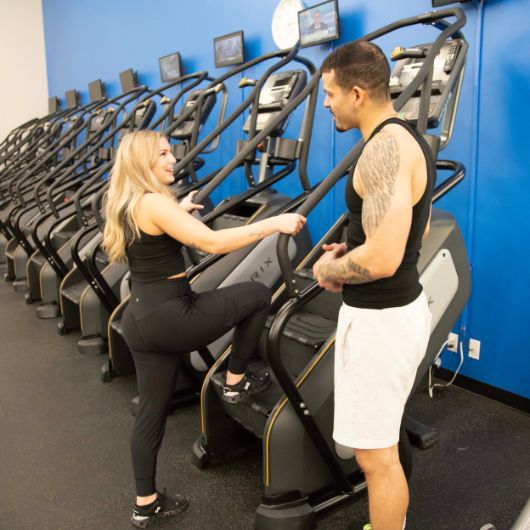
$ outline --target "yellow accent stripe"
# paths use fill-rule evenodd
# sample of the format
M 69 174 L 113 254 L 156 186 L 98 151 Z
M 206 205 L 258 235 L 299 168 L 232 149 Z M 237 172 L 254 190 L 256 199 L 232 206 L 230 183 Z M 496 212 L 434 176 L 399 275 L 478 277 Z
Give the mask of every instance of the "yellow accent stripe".
M 109 318 L 107 326 L 108 348 L 108 354 L 110 359 L 112 359 L 112 350 L 111 345 L 112 341 L 110 340 L 111 334 L 111 323 L 114 317 L 114 316 L 119 309 L 129 301 L 130 297 L 130 295 L 128 295 L 114 310 L 111 314 Z
M 41 268 L 39 272 L 39 285 L 40 289 L 41 299 L 43 298 L 44 289 L 43 288 L 43 271 L 44 271 L 46 267 L 51 267 L 50 263 L 49 262 L 47 258 L 44 264 Z M 61 280 L 59 291 L 59 301 L 61 309 L 61 314 L 63 314 L 62 312 L 61 295 L 61 290 L 62 282 Z M 62 245 L 57 251 L 58 254 L 69 242 L 70 241 L 68 241 Z
M 73 268 L 69 271 L 61 281 L 60 283 L 59 290 L 59 301 L 61 310 L 61 314 L 65 315 L 64 314 L 63 301 L 63 297 L 62 293 L 64 285 L 66 281 L 74 272 L 78 270 L 77 266 L 74 264 Z
M 289 400 L 286 396 L 273 414 L 267 425 L 267 431 L 265 437 L 265 486 L 269 486 L 270 468 L 269 446 L 270 440 L 271 432 L 277 417 Z M 302 385 L 309 375 L 335 342 L 335 335 L 332 340 L 331 340 L 306 371 L 300 380 L 296 384 L 297 389 Z
M 229 345 L 218 358 L 212 366 L 208 371 L 203 381 L 201 389 L 200 401 L 201 423 L 201 431 L 204 436 L 205 432 L 205 416 L 204 411 L 205 391 L 207 386 L 206 382 L 209 378 L 210 374 L 214 372 L 224 359 L 227 357 L 231 350 L 232 344 L 230 343 Z
M 32 259 L 40 252 L 38 248 L 37 250 L 34 251 L 28 259 L 26 263 L 25 269 L 26 271 L 26 283 L 28 290 L 30 289 L 29 280 L 29 267 L 31 259 Z
M 83 330 L 83 304 L 84 298 L 88 292 L 92 289 L 92 288 L 89 282 L 88 284 L 82 292 L 79 303 L 80 323 L 81 333 Z M 110 266 L 110 264 L 109 264 L 105 266 L 101 272 L 102 276 L 105 273 Z M 100 303 L 99 298 L 98 299 L 98 303 Z M 83 278 L 85 281 L 87 280 Z
M 17 278 L 16 262 L 16 258 L 18 250 L 21 248 L 21 245 L 17 245 L 15 248 L 13 255 L 13 265 L 15 278 Z

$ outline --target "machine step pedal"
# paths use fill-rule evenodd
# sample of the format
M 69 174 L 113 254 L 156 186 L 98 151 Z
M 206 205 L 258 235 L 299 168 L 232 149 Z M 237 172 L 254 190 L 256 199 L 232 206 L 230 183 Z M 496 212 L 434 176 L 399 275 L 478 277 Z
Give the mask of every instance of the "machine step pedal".
M 225 413 L 249 431 L 259 438 L 262 438 L 267 419 L 274 408 L 283 395 L 283 391 L 271 372 L 271 377 L 272 381 L 270 387 L 262 393 L 252 396 L 240 403 L 228 403 L 222 400 L 223 387 L 225 380 L 225 372 L 219 372 L 211 377 L 211 382 L 222 404 Z M 254 360 L 249 365 L 249 370 L 256 371 L 266 369 L 268 365 L 260 360 Z

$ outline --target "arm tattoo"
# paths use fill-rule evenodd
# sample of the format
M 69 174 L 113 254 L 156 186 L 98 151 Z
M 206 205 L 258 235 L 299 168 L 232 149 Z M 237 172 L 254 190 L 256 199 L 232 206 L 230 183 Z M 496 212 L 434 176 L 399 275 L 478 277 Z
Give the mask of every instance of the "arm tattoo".
M 362 224 L 367 238 L 371 237 L 376 231 L 390 207 L 392 198 L 395 192 L 395 185 L 400 162 L 399 146 L 395 138 L 384 132 L 375 137 L 363 152 L 359 161 L 359 173 L 364 193 L 362 212 Z
M 346 256 L 344 257 L 322 265 L 319 271 L 323 280 L 333 282 L 338 282 L 348 284 L 360 284 L 372 281 L 372 278 L 369 270 L 354 262 L 351 256 Z

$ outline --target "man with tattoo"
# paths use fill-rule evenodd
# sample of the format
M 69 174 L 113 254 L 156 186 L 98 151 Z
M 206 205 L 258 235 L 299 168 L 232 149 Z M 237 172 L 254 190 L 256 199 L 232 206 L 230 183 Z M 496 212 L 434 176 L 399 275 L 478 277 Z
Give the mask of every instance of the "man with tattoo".
M 349 216 L 347 243 L 324 245 L 324 254 L 314 265 L 314 276 L 325 290 L 343 293 L 343 303 L 339 315 L 335 346 L 335 389 L 334 438 L 340 458 L 355 458 L 365 475 L 368 489 L 370 519 L 373 530 L 401 530 L 404 526 L 409 499 L 407 482 L 399 459 L 398 442 L 404 406 L 413 384 L 417 369 L 425 353 L 430 333 L 431 315 L 419 279 L 417 263 L 422 240 L 428 233 L 435 173 L 435 162 L 427 143 L 411 126 L 396 116 L 389 94 L 390 67 L 381 49 L 372 43 L 361 41 L 347 44 L 337 49 L 326 58 L 322 66 L 322 80 L 326 95 L 324 106 L 331 111 L 338 132 L 358 128 L 365 143 L 362 153 L 348 179 L 345 193 Z

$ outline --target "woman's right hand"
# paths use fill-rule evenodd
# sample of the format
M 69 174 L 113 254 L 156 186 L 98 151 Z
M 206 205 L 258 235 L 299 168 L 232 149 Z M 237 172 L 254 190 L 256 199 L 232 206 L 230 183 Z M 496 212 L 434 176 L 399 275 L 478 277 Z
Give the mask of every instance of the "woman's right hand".
M 295 235 L 299 233 L 302 229 L 306 223 L 306 219 L 304 216 L 294 213 L 289 213 L 285 214 L 282 214 L 275 217 L 277 224 L 277 230 L 282 233 L 291 235 Z

